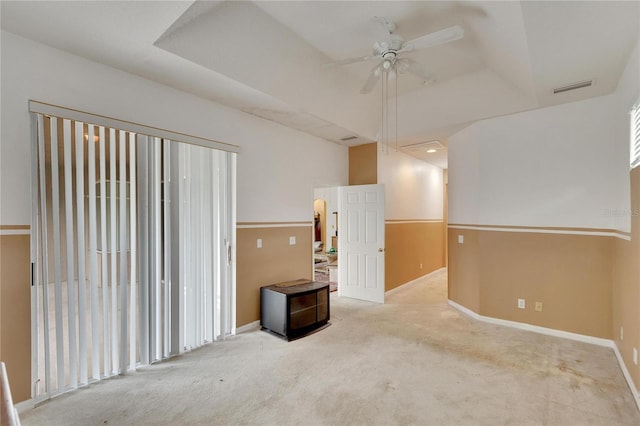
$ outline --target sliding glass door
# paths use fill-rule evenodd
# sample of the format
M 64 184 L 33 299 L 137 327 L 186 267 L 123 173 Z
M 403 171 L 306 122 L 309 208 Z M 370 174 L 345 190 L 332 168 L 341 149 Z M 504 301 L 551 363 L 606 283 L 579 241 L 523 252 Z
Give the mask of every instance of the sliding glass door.
M 232 334 L 235 330 L 233 245 L 235 241 L 235 153 L 140 132 L 140 125 L 133 132 L 126 122 L 104 122 L 104 118 L 74 117 L 73 111 L 58 108 L 59 117 L 37 106 L 32 107 L 34 140 L 32 246 L 33 268 L 32 297 L 34 398 L 47 397 L 178 354 Z

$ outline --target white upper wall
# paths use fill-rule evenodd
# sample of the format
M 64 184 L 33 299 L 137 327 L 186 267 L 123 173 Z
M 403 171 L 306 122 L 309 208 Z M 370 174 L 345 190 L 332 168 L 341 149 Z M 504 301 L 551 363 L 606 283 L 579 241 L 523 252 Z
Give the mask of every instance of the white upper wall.
M 348 181 L 348 150 L 344 147 L 162 85 L 2 31 L 1 42 L 1 104 L 2 114 L 0 148 L 0 224 L 29 224 L 31 207 L 30 194 L 30 127 L 28 105 L 30 99 L 229 143 L 241 146 L 237 164 L 237 221 L 242 222 L 283 221 L 311 221 L 313 217 L 313 191 L 316 187 L 345 185 Z
M 456 224 L 500 225 L 555 227 L 574 227 L 616 229 L 627 232 L 631 229 L 628 214 L 630 204 L 628 111 L 633 95 L 638 93 L 638 48 L 636 47 L 616 92 L 612 95 L 480 121 L 459 132 L 449 139 L 449 223 Z
M 390 220 L 415 219 L 443 220 L 443 170 L 440 168 L 389 147 L 388 153 L 378 152 L 378 184 L 385 184 L 385 219 Z
M 627 148 L 626 153 L 625 163 L 628 168 L 630 160 L 630 143 L 629 136 L 630 116 L 628 113 L 635 104 L 640 101 L 640 37 L 631 55 L 626 67 L 619 81 L 615 94 L 617 98 L 618 113 L 617 117 L 620 143 Z M 620 229 L 629 232 L 631 223 L 630 198 L 627 205 L 623 206 L 623 209 L 614 215 L 615 229 Z M 628 174 L 624 185 L 621 185 L 621 190 L 630 191 L 630 182 Z

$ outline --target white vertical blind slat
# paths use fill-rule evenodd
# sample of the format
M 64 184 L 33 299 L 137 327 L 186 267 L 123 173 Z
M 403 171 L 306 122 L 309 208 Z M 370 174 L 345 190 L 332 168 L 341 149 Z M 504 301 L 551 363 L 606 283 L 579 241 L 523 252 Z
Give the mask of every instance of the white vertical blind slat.
M 88 373 L 87 369 L 88 365 L 87 354 L 88 348 L 86 318 L 87 318 L 86 299 L 86 278 L 85 255 L 85 207 L 84 184 L 84 146 L 83 123 L 75 122 L 75 134 L 76 156 L 75 160 L 76 172 L 76 202 L 78 257 L 77 261 L 78 269 L 78 317 L 83 320 L 78 321 L 79 334 L 79 362 L 80 384 L 88 384 Z
M 154 359 L 161 359 L 163 351 L 162 314 L 163 303 L 162 302 L 162 269 L 161 265 L 162 253 L 162 248 L 161 191 L 161 151 L 162 147 L 160 138 L 152 138 L 153 147 L 152 154 L 152 174 L 153 210 L 152 212 L 153 218 L 152 222 L 153 226 L 152 232 L 153 244 L 153 262 L 152 266 L 153 270 L 154 302 L 154 332 L 155 336 L 154 343 Z
M 64 165 L 65 193 L 65 221 L 66 239 L 67 305 L 68 329 L 69 379 L 69 383 L 71 387 L 77 387 L 78 383 L 77 349 L 76 330 L 76 292 L 74 258 L 75 260 L 74 239 L 73 184 L 73 172 L 71 126 L 70 120 L 63 120 L 63 129 Z
M 204 339 L 202 329 L 203 305 L 204 299 L 203 295 L 202 258 L 202 244 L 201 231 L 201 217 L 200 205 L 202 200 L 199 188 L 200 158 L 195 152 L 191 149 L 191 193 L 192 201 L 190 205 L 193 219 L 191 231 L 193 244 L 191 254 L 192 258 L 191 262 L 194 272 L 195 293 L 194 298 L 194 302 L 196 306 L 195 315 L 196 340 L 192 343 L 194 347 L 198 347 Z
M 216 187 L 218 191 L 217 199 L 219 200 L 218 215 L 217 219 L 220 229 L 220 243 L 222 252 L 220 258 L 220 280 L 216 283 L 220 300 L 219 315 L 220 327 L 218 331 L 218 338 L 223 338 L 230 332 L 229 328 L 231 323 L 228 316 L 229 308 L 229 289 L 228 284 L 230 277 L 230 264 L 229 259 L 232 242 L 228 220 L 230 216 L 226 213 L 229 209 L 229 167 L 228 160 L 229 156 L 222 153 L 218 153 L 218 162 L 220 171 Z
M 110 192 L 110 229 L 109 252 L 111 267 L 111 275 L 110 279 L 111 291 L 111 312 L 110 316 L 111 338 L 111 357 L 112 363 L 111 370 L 111 374 L 118 374 L 120 369 L 119 364 L 118 318 L 117 314 L 118 310 L 118 300 L 117 285 L 118 281 L 117 266 L 118 259 L 117 254 L 118 241 L 117 240 L 117 154 L 117 134 L 115 129 L 109 129 L 110 153 L 109 159 L 110 167 L 109 181 Z
M 182 350 L 185 350 L 191 346 L 193 329 L 191 322 L 191 285 L 192 283 L 190 271 L 190 266 L 187 261 L 190 250 L 189 242 L 191 237 L 187 235 L 189 228 L 190 213 L 188 209 L 190 198 L 187 174 L 190 166 L 188 152 L 186 147 L 180 146 L 179 150 L 180 154 L 180 171 L 179 175 L 182 180 L 180 184 L 180 254 L 181 288 L 180 293 L 183 298 L 181 310 L 182 316 L 181 320 L 182 324 L 181 330 L 183 342 Z
M 51 179 L 52 197 L 51 202 L 53 237 L 53 246 L 52 248 L 54 260 L 53 264 L 55 287 L 55 324 L 56 346 L 56 370 L 57 376 L 56 385 L 59 390 L 63 389 L 65 385 L 65 364 L 64 335 L 62 296 L 62 283 L 61 262 L 60 249 L 61 251 L 60 218 L 59 168 L 58 147 L 58 119 L 51 116 L 50 121 Z
M 139 206 L 138 211 L 138 216 L 139 220 L 138 227 L 139 242 L 138 246 L 139 260 L 139 293 L 140 297 L 139 304 L 139 341 L 140 361 L 143 365 L 150 363 L 149 342 L 150 335 L 149 314 L 149 212 L 148 192 L 149 178 L 148 137 L 144 135 L 138 135 L 137 152 L 137 186 L 140 190 L 137 198 Z
M 100 226 L 101 276 L 100 281 L 102 289 L 102 319 L 103 328 L 102 332 L 103 350 L 103 375 L 110 376 L 111 359 L 110 354 L 110 338 L 109 303 L 108 259 L 107 222 L 107 197 L 106 156 L 106 140 L 105 127 L 99 126 L 99 171 L 100 193 Z
M 184 175 L 186 167 L 185 150 L 184 145 L 178 144 L 177 150 L 178 176 L 179 181 L 176 185 L 177 189 L 178 217 L 178 240 L 177 244 L 179 248 L 178 263 L 178 271 L 176 275 L 179 277 L 179 282 L 173 284 L 180 286 L 176 293 L 179 295 L 179 300 L 175 302 L 178 307 L 180 317 L 178 318 L 177 337 L 179 340 L 178 345 L 180 353 L 184 352 L 188 345 L 187 324 L 188 315 L 185 311 L 187 297 L 186 288 L 186 282 L 187 274 L 185 258 L 186 243 L 187 237 L 185 236 L 186 230 L 186 210 L 185 206 L 188 200 L 186 192 L 185 177 Z
M 220 204 L 218 195 L 219 173 L 219 152 L 210 152 L 212 171 L 210 180 L 212 211 L 211 217 L 213 226 L 212 241 L 211 240 L 212 252 L 212 260 L 214 277 L 213 284 L 214 309 L 219 313 L 220 287 L 219 285 L 221 276 L 221 259 L 223 248 L 221 244 L 220 232 L 219 209 Z M 220 333 L 220 325 L 219 316 L 214 316 L 213 321 L 213 337 L 215 340 Z
M 211 176 L 213 165 L 211 152 L 207 150 L 200 150 L 203 164 L 201 192 L 203 212 L 202 228 L 203 244 L 203 258 L 204 256 L 203 269 L 205 294 L 204 313 L 204 332 L 206 341 L 213 341 L 213 295 L 215 284 L 215 280 L 213 275 L 212 254 L 212 223 L 213 219 L 212 212 L 212 205 L 211 188 L 208 184 L 211 180 Z
M 630 165 L 632 169 L 640 165 L 640 103 L 632 109 L 631 114 L 630 145 Z
M 137 231 L 136 226 L 137 218 L 136 207 L 137 203 L 136 192 L 136 150 L 135 135 L 129 132 L 129 172 L 130 180 L 129 184 L 130 198 L 130 231 L 129 233 L 130 243 L 130 307 L 129 311 L 130 317 L 129 321 L 130 331 L 130 340 L 129 344 L 130 352 L 130 358 L 129 362 L 131 369 L 135 369 L 137 362 L 137 357 L 136 330 L 137 324 L 136 320 L 137 314 L 137 240 Z
M 41 254 L 42 258 L 42 282 L 41 282 L 43 298 L 42 306 L 43 314 L 43 338 L 44 342 L 45 384 L 45 393 L 51 392 L 50 359 L 49 312 L 49 308 L 48 277 L 49 273 L 48 268 L 48 240 L 46 188 L 46 160 L 44 134 L 44 122 L 43 117 L 38 115 L 38 144 L 39 166 L 40 218 L 41 242 L 42 250 Z
M 119 161 L 119 186 L 120 184 L 119 199 L 119 228 L 120 242 L 119 240 L 120 260 L 120 337 L 119 341 L 120 357 L 120 372 L 127 372 L 127 333 L 128 329 L 127 325 L 128 285 L 127 281 L 128 277 L 127 268 L 127 209 L 126 205 L 127 195 L 127 175 L 126 171 L 127 167 L 127 143 L 126 132 L 120 130 L 119 135 L 119 148 L 120 152 Z
M 91 378 L 97 381 L 100 377 L 100 363 L 99 314 L 98 280 L 97 257 L 97 220 L 96 197 L 96 172 L 95 133 L 94 126 L 89 123 L 87 133 L 88 188 L 89 214 L 89 253 L 90 275 L 91 337 Z
M 171 322 L 171 288 L 172 284 L 171 279 L 171 227 L 170 204 L 171 200 L 170 191 L 171 176 L 170 147 L 171 142 L 167 140 L 163 140 L 163 191 L 164 199 L 162 204 L 163 208 L 163 228 L 164 239 L 163 243 L 164 251 L 163 255 L 164 275 L 164 293 L 163 297 L 164 303 L 163 334 L 164 347 L 163 348 L 163 357 L 168 358 L 170 354 L 171 342 L 170 338 Z

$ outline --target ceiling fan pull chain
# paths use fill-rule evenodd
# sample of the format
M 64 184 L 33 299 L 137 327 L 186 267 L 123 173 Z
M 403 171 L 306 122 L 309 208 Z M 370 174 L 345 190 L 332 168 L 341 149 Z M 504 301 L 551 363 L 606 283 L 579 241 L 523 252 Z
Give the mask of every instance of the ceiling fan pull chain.
M 398 152 L 398 88 L 397 90 L 399 74 L 396 74 L 395 83 L 395 136 L 395 151 Z

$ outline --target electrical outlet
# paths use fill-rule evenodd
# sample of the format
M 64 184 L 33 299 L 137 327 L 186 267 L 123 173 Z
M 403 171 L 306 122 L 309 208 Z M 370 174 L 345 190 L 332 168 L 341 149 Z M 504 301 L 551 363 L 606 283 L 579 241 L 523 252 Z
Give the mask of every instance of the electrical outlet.
M 535 305 L 535 311 L 540 312 L 544 311 L 543 310 L 543 303 L 541 302 L 536 302 Z
M 296 237 L 294 236 L 290 236 L 289 239 L 289 244 L 291 245 L 295 245 L 296 243 Z
M 459 244 L 463 244 L 464 242 L 464 235 L 458 235 L 458 242 Z
M 624 331 L 622 325 L 620 328 L 620 340 L 622 341 L 624 337 Z
M 519 298 L 517 302 L 517 305 L 519 309 L 525 309 L 525 299 L 521 299 Z
M 636 348 L 633 348 L 633 361 L 635 365 L 638 365 L 638 352 Z
M 262 248 L 262 239 L 257 239 L 257 247 L 258 249 Z

